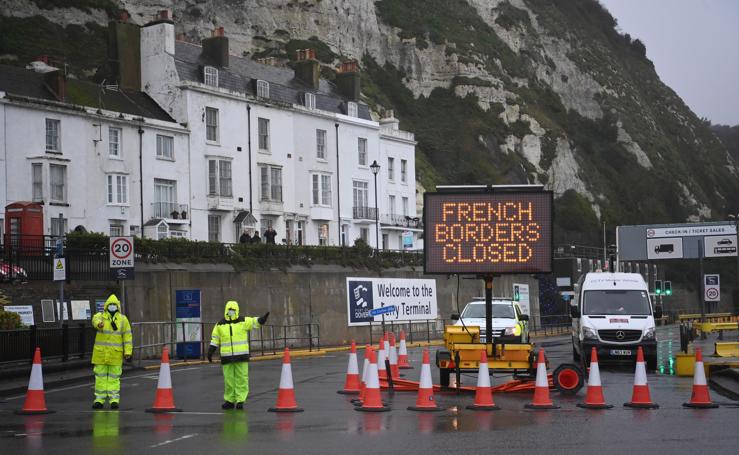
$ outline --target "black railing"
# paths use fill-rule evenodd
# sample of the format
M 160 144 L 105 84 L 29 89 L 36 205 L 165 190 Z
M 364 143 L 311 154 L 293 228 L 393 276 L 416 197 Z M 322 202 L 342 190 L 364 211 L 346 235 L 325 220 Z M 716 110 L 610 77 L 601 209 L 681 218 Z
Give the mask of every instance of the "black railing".
M 353 209 L 353 219 L 373 220 L 377 219 L 376 218 L 377 209 L 373 207 L 359 206 L 354 206 Z
M 380 218 L 381 224 L 401 227 L 416 228 L 423 228 L 423 222 L 421 217 L 411 217 L 406 215 L 396 214 L 382 214 Z
M 76 358 L 81 359 L 88 357 L 92 351 L 95 335 L 95 329 L 86 323 L 72 325 L 64 324 L 60 327 L 54 328 L 38 328 L 34 326 L 22 329 L 0 331 L 0 351 L 2 355 L 1 365 L 9 362 L 32 361 L 36 347 L 41 348 L 42 355 L 45 360 L 54 359 L 65 361 Z

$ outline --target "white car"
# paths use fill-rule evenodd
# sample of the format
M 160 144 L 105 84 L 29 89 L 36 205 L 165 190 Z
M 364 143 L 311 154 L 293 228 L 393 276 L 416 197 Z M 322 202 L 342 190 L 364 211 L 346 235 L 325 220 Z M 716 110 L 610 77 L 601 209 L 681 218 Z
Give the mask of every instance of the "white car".
M 497 343 L 529 343 L 528 315 L 522 313 L 519 304 L 511 300 L 495 299 L 492 302 L 492 335 Z M 481 298 L 468 303 L 460 315 L 453 314 L 451 319 L 456 320 L 455 326 L 480 326 L 480 343 L 486 342 L 485 302 Z

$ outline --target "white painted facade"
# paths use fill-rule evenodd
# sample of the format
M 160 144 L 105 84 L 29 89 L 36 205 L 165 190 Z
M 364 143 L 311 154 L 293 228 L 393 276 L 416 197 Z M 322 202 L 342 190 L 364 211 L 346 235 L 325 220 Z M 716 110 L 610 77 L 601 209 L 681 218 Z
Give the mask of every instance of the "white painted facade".
M 143 188 L 143 211 L 145 223 L 162 211 L 163 205 L 155 203 L 154 185 L 157 178 L 177 181 L 177 199 L 170 202 L 178 210 L 177 220 L 169 220 L 169 230 L 181 232 L 181 236 L 189 238 L 189 181 L 188 129 L 174 123 L 151 119 L 135 119 L 131 115 L 42 100 L 19 99 L 0 92 L 0 174 L 4 178 L 0 187 L 0 219 L 5 219 L 5 205 L 19 201 L 31 201 L 44 203 L 44 235 L 59 235 L 57 218 L 62 215 L 65 232 L 82 225 L 87 231 L 121 235 L 139 234 L 141 226 L 141 188 Z M 46 139 L 47 119 L 58 123 L 58 148 L 54 151 L 47 150 Z M 157 135 L 171 138 L 173 159 L 157 158 Z M 141 167 L 139 161 L 140 149 L 142 157 Z M 140 168 L 144 171 L 142 184 Z
M 142 89 L 179 122 L 188 126 L 191 158 L 190 178 L 192 191 L 189 201 L 192 213 L 192 239 L 237 242 L 242 230 L 264 232 L 269 224 L 277 231 L 276 243 L 290 242 L 312 245 L 352 245 L 357 238 L 365 238 L 370 246 L 381 245 L 384 232 L 388 235 L 387 248 L 402 249 L 401 228 L 392 224 L 381 224 L 380 243 L 375 234 L 374 176 L 369 166 L 375 159 L 382 168 L 377 177 L 379 214 L 391 214 L 387 206 L 391 194 L 397 198 L 396 214 L 402 213 L 402 200 L 408 199 L 408 217 L 416 217 L 415 192 L 415 142 L 412 134 L 399 130 L 396 123 L 381 127 L 378 122 L 316 109 L 309 109 L 299 104 L 287 105 L 190 80 L 181 80 L 176 68 L 174 25 L 166 20 L 142 27 L 141 40 Z M 213 195 L 209 160 L 222 160 L 230 163 L 232 191 Z M 218 126 L 215 141 L 208 140 L 206 122 L 214 116 L 207 109 L 217 109 Z M 234 224 L 235 217 L 243 211 L 251 211 L 258 222 L 254 225 Z M 269 121 L 268 148 L 260 147 L 259 119 Z M 263 167 L 272 185 L 272 177 L 279 174 L 281 186 L 263 191 Z M 386 170 L 388 156 L 395 159 L 397 181 L 391 183 Z M 366 194 L 359 198 L 359 209 L 355 210 L 355 182 L 366 184 Z M 359 162 L 359 139 L 365 139 L 366 158 L 363 164 Z M 319 157 L 317 131 L 325 131 L 323 154 Z M 400 183 L 401 160 L 406 163 L 406 183 Z M 420 229 L 413 231 L 413 248 L 418 249 Z M 314 177 L 319 184 L 314 195 Z

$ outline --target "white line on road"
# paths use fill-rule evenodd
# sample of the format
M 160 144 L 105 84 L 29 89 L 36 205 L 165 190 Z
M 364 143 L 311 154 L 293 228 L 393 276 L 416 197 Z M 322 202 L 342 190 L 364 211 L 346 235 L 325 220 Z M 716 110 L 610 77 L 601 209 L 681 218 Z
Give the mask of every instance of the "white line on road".
M 54 393 L 64 391 L 72 390 L 85 387 L 92 387 L 94 384 L 94 382 L 90 382 L 67 387 L 53 389 L 45 391 L 46 394 Z M 140 378 L 146 378 L 152 373 L 146 373 L 139 375 L 126 377 L 126 375 L 120 379 L 123 381 Z M 200 368 L 194 367 L 178 369 L 172 369 L 170 373 L 175 373 L 185 371 L 196 370 Z M 21 398 L 25 398 L 26 394 L 21 394 L 23 395 L 19 395 L 6 398 L 6 400 L 13 400 Z
M 150 448 L 155 448 L 169 444 L 175 442 L 191 438 L 197 435 L 197 433 L 186 435 L 185 435 L 179 438 L 174 439 L 172 440 L 168 440 L 158 444 L 151 445 Z

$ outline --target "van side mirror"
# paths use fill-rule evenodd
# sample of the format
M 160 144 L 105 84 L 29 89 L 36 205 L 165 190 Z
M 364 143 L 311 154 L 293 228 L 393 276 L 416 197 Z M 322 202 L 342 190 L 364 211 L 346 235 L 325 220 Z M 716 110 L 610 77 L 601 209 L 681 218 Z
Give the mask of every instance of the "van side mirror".
M 662 306 L 655 306 L 654 313 L 654 318 L 657 319 L 661 319 L 663 316 L 663 311 Z
M 521 314 L 519 318 L 522 321 L 529 321 L 529 315 L 525 314 Z
M 460 319 L 460 315 L 458 314 L 451 314 L 451 320 L 458 320 Z
M 571 305 L 570 308 L 570 314 L 571 318 L 578 318 L 580 317 L 580 313 L 579 308 L 575 305 Z

